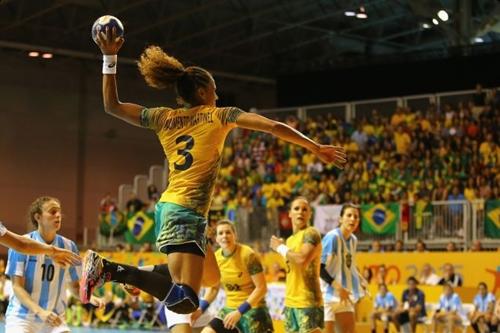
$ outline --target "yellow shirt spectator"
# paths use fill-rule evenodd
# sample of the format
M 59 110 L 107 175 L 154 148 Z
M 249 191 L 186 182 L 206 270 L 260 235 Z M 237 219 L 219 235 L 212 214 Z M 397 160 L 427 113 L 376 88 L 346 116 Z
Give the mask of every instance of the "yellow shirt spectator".
M 359 151 L 359 147 L 357 143 L 353 141 L 350 141 L 346 148 L 347 151 L 350 152 L 357 152 Z
M 284 206 L 284 201 L 277 190 L 274 190 L 273 193 L 272 197 L 267 200 L 266 206 L 268 209 L 272 209 L 277 208 Z
M 420 122 L 421 129 L 426 132 L 430 131 L 431 129 L 431 124 L 428 119 L 423 118 Z
M 479 151 L 483 159 L 483 160 L 487 160 L 489 155 L 493 152 L 492 151 L 490 143 L 487 141 L 483 142 L 482 142 L 479 148 Z
M 396 150 L 398 154 L 407 154 L 411 143 L 411 139 L 409 135 L 401 130 L 400 130 L 394 134 L 394 139 L 396 147 Z
M 302 164 L 305 165 L 311 164 L 314 163 L 315 159 L 315 156 L 313 154 L 307 153 L 303 155 L 302 160 Z
M 394 127 L 396 127 L 401 124 L 404 120 L 404 114 L 403 114 L 399 111 L 395 111 L 397 112 L 393 114 L 391 118 L 391 125 Z
M 373 136 L 375 133 L 375 127 L 371 124 L 365 124 L 362 129 L 364 133 L 368 135 L 369 136 Z

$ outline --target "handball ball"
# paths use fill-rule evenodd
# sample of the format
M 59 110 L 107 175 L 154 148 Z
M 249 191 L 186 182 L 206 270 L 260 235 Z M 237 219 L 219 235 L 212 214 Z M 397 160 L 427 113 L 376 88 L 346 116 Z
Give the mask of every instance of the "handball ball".
M 96 41 L 98 32 L 100 31 L 104 32 L 106 28 L 113 29 L 111 28 L 116 28 L 116 33 L 117 37 L 123 36 L 124 32 L 124 28 L 123 25 L 119 19 L 113 16 L 109 15 L 105 15 L 98 18 L 94 23 L 92 27 L 92 37 L 95 43 Z

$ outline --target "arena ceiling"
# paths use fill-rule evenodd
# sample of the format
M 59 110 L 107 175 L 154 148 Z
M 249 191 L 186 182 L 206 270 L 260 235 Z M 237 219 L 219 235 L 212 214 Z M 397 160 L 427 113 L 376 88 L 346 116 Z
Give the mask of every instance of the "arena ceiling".
M 237 78 L 268 82 L 280 74 L 339 67 L 397 57 L 430 56 L 445 56 L 459 47 L 490 49 L 500 43 L 500 0 L 369 0 L 363 1 L 329 0 L 67 0 L 0 0 L 0 48 L 26 51 L 37 48 L 52 51 L 54 55 L 87 58 L 95 57 L 98 52 L 90 37 L 90 28 L 96 17 L 110 13 L 121 19 L 126 29 L 126 43 L 121 54 L 132 62 L 147 44 L 158 44 L 186 62 L 200 65 Z M 445 22 L 436 15 L 443 8 L 450 18 Z M 350 11 L 359 16 L 363 7 L 366 19 L 345 15 Z M 483 42 L 474 45 L 474 40 L 480 37 Z

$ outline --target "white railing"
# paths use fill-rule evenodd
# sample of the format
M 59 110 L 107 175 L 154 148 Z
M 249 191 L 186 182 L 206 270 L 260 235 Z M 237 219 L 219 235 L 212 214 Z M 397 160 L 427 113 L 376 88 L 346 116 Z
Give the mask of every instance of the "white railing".
M 486 215 L 486 204 L 485 200 L 480 199 L 471 201 L 472 215 L 471 213 L 472 222 L 471 241 L 473 242 L 479 239 L 484 246 L 489 247 L 500 247 L 499 239 L 493 238 L 489 238 L 485 231 Z
M 425 209 L 417 209 L 417 205 L 410 205 L 408 226 L 403 230 L 400 216 L 394 235 L 369 235 L 358 231 L 357 236 L 359 240 L 360 249 L 366 250 L 374 240 L 378 240 L 384 245 L 393 244 L 398 240 L 403 240 L 408 250 L 412 250 L 419 239 L 423 240 L 429 249 L 444 249 L 449 242 L 454 242 L 459 249 L 468 250 L 476 239 L 480 240 L 485 247 L 490 248 L 500 247 L 500 239 L 486 238 L 484 232 L 484 200 L 476 200 L 472 202 L 465 200 L 455 201 L 431 201 Z M 236 216 L 236 225 L 240 240 L 245 243 L 260 241 L 265 248 L 272 234 L 276 234 L 285 237 L 292 231 L 279 230 L 279 210 L 270 210 L 263 207 L 249 208 L 238 208 Z
M 427 245 L 434 246 L 441 246 L 451 240 L 461 247 L 467 248 L 469 244 L 471 224 L 470 202 L 461 200 L 459 201 L 435 201 L 431 202 L 427 209 L 420 210 L 414 205 L 410 205 L 410 221 L 405 236 L 406 243 L 415 243 L 419 239 L 423 239 Z
M 288 116 L 293 115 L 300 119 L 304 119 L 309 116 L 324 115 L 330 113 L 339 119 L 350 121 L 356 117 L 367 113 L 373 109 L 377 109 L 381 115 L 389 116 L 393 114 L 397 106 L 403 106 L 410 107 L 415 110 L 424 110 L 431 105 L 435 105 L 439 108 L 442 104 L 464 102 L 470 100 L 475 92 L 475 90 L 464 90 L 462 91 L 442 92 L 438 93 L 403 96 L 398 96 L 386 98 L 326 104 L 268 109 L 252 109 L 251 111 L 262 114 L 274 119 L 284 120 Z

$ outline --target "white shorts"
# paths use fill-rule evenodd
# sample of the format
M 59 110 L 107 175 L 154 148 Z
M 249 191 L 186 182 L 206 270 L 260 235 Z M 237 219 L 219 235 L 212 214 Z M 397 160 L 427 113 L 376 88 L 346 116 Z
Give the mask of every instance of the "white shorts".
M 355 312 L 354 306 L 352 303 L 348 302 L 330 302 L 324 304 L 324 320 L 327 321 L 335 321 L 335 314 L 345 312 Z
M 25 319 L 14 316 L 7 316 L 5 326 L 5 333 L 54 333 L 71 332 L 64 319 L 62 324 L 56 327 L 50 325 L 43 322 L 36 322 L 32 320 Z
M 191 314 L 179 314 L 169 310 L 164 306 L 167 325 L 170 330 L 173 326 L 183 324 L 187 324 L 191 325 Z M 193 324 L 192 327 L 194 328 L 207 326 L 211 320 L 213 316 L 209 311 L 205 311 Z

